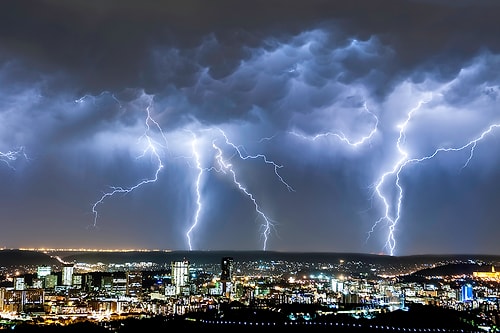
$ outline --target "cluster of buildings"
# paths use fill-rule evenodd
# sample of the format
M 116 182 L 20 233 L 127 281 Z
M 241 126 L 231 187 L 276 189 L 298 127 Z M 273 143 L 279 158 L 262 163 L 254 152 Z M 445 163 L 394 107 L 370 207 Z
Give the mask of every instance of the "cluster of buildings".
M 342 312 L 365 317 L 373 316 L 380 312 L 406 308 L 407 303 L 430 304 L 462 310 L 481 309 L 485 312 L 499 313 L 500 276 L 493 271 L 489 273 L 475 273 L 471 276 L 441 277 L 418 282 L 405 280 L 397 276 L 383 277 L 376 274 L 331 274 L 327 272 L 311 273 L 297 272 L 293 274 L 276 271 L 275 266 L 285 265 L 289 263 L 259 263 L 258 268 L 252 272 L 241 269 L 249 264 L 236 263 L 231 257 L 222 257 L 220 264 L 203 266 L 184 260 L 171 262 L 169 268 L 163 270 L 83 271 L 73 263 L 64 263 L 58 269 L 48 266 L 38 266 L 35 274 L 20 274 L 6 275 L 0 286 L 0 316 L 30 320 L 37 318 L 46 322 L 73 322 L 77 320 L 109 320 L 135 316 L 170 315 L 206 311 L 219 308 L 223 303 L 271 309 L 276 309 L 285 304 L 317 304 L 323 306 L 322 312 Z M 296 313 L 290 313 L 290 320 L 307 319 Z M 496 315 L 491 320 L 496 321 Z

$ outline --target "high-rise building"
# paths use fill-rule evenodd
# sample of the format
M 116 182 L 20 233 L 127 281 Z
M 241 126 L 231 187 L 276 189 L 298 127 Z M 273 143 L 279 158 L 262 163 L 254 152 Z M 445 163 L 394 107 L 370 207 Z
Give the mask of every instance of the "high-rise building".
M 37 269 L 37 276 L 39 279 L 43 279 L 46 276 L 51 274 L 51 267 L 49 266 L 38 266 Z
M 221 261 L 221 276 L 220 280 L 222 284 L 222 294 L 226 296 L 227 296 L 228 290 L 231 285 L 232 275 L 233 258 L 231 257 L 223 257 Z
M 140 272 L 126 272 L 126 295 L 129 296 L 136 297 L 141 295 L 142 293 L 142 273 Z
M 189 261 L 185 260 L 183 261 L 177 261 L 171 263 L 171 269 L 172 283 L 175 287 L 175 291 L 176 295 L 183 294 L 186 289 L 189 290 L 189 283 L 190 279 L 189 272 Z
M 24 277 L 16 277 L 14 280 L 14 290 L 25 290 L 25 281 Z
M 4 302 L 6 289 L 4 287 L 0 287 L 0 312 L 3 312 L 4 310 L 4 306 L 5 300 Z
M 43 281 L 42 279 L 34 278 L 32 281 L 32 288 L 37 289 L 43 289 L 44 285 L 43 287 Z
M 113 287 L 113 276 L 111 275 L 101 276 L 101 283 L 100 288 L 108 292 L 111 292 Z
M 461 291 L 459 301 L 464 302 L 465 302 L 473 300 L 473 289 L 472 285 L 468 284 L 466 284 L 461 287 Z
M 224 282 L 228 282 L 232 280 L 232 271 L 233 261 L 234 261 L 232 257 L 223 257 L 221 263 L 221 281 Z
M 112 292 L 117 295 L 124 295 L 126 294 L 127 286 L 127 281 L 125 277 L 113 276 L 112 281 Z
M 71 286 L 73 281 L 73 276 L 74 264 L 69 263 L 65 263 L 64 265 L 63 263 L 62 274 L 62 285 L 65 286 Z
M 76 274 L 72 276 L 72 286 L 73 286 L 77 289 L 81 289 L 82 285 L 83 277 L 81 274 Z
M 57 275 L 52 275 L 52 274 L 44 277 L 44 288 L 49 289 L 54 289 L 57 284 Z

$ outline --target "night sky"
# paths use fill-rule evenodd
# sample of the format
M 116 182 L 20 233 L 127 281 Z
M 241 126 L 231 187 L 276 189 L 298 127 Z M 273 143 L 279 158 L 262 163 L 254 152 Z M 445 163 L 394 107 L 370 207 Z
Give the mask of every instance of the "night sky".
M 98 0 L 40 1 L 4 0 L 0 7 L 0 248 L 130 248 L 186 250 L 252 250 L 384 253 L 394 255 L 427 254 L 500 254 L 500 1 L 426 0 L 302 0 L 178 0 Z

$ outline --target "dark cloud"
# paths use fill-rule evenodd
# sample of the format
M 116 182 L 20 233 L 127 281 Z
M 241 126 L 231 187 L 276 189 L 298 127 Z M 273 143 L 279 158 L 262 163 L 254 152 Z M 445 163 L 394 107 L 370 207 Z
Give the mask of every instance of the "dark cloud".
M 268 236 L 268 248 L 283 250 L 391 252 L 417 253 L 429 249 L 441 252 L 498 252 L 496 245 L 473 246 L 481 241 L 479 232 L 466 249 L 458 231 L 444 243 L 432 232 L 454 227 L 468 228 L 473 218 L 483 231 L 498 215 L 490 198 L 496 195 L 491 185 L 498 180 L 499 155 L 494 148 L 498 135 L 496 127 L 481 135 L 493 123 L 500 123 L 497 102 L 499 88 L 500 4 L 489 1 L 387 0 L 365 1 L 199 1 L 5 1 L 0 4 L 0 162 L 2 224 L 18 223 L 45 240 L 11 229 L 0 240 L 6 246 L 65 246 L 186 248 L 188 237 L 196 248 L 261 248 L 266 223 L 258 209 L 277 225 Z M 386 210 L 382 194 L 388 199 L 390 219 L 380 219 Z M 117 189 L 132 189 L 144 183 L 132 192 L 105 196 Z M 93 207 L 98 199 L 98 223 L 94 226 Z M 198 201 L 202 203 L 198 224 L 194 225 Z M 395 245 L 388 233 L 394 220 Z M 420 247 L 422 237 L 433 241 L 425 248 Z M 403 195 L 398 216 L 399 187 Z
M 273 47 L 270 39 L 286 44 L 292 38 L 306 30 L 323 29 L 338 35 L 337 40 L 352 38 L 366 40 L 379 35 L 382 45 L 390 45 L 398 56 L 395 69 L 384 74 L 392 77 L 419 66 L 433 67 L 444 80 L 454 76 L 464 60 L 486 47 L 493 52 L 499 51 L 497 18 L 500 10 L 499 5 L 491 2 L 486 6 L 463 2 L 461 6 L 435 1 L 362 1 L 336 2 L 320 0 L 308 1 L 273 1 L 239 2 L 220 0 L 209 3 L 197 0 L 183 1 L 118 1 L 106 0 L 98 2 L 74 1 L 69 2 L 51 1 L 7 1 L 2 4 L 0 20 L 0 39 L 6 58 L 16 58 L 46 74 L 62 71 L 70 73 L 76 89 L 97 94 L 104 90 L 120 90 L 125 87 L 148 86 L 156 75 L 149 66 L 151 54 L 155 47 L 179 49 L 181 58 L 184 50 L 198 49 L 194 62 L 175 59 L 173 65 L 179 73 L 185 73 L 185 66 L 196 72 L 201 68 L 207 68 L 214 79 L 220 79 L 232 73 L 249 55 L 249 49 Z M 345 60 L 347 68 L 356 58 L 350 57 Z M 369 70 L 370 62 L 364 61 L 365 71 Z M 164 88 L 156 85 L 155 90 Z

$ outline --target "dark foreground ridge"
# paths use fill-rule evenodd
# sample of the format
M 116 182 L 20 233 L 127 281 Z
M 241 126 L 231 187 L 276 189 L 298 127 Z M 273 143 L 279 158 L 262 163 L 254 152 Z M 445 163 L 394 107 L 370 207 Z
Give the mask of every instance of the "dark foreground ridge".
M 284 313 L 280 314 L 268 310 L 246 309 L 239 309 L 225 312 L 224 318 L 217 318 L 218 312 L 193 313 L 181 316 L 170 317 L 158 316 L 152 318 L 119 320 L 95 323 L 87 321 L 65 326 L 57 326 L 51 325 L 39 326 L 32 324 L 20 324 L 13 327 L 11 331 L 18 332 L 119 332 L 125 333 L 132 332 L 202 332 L 206 331 L 227 332 L 343 332 L 349 333 L 376 332 L 384 333 L 397 332 L 409 332 L 474 333 L 485 332 L 474 324 L 472 317 L 467 319 L 467 313 L 431 306 L 418 304 L 410 306 L 408 311 L 400 310 L 383 314 L 371 319 L 363 318 L 356 318 L 346 315 L 329 315 L 309 320 L 287 320 Z

